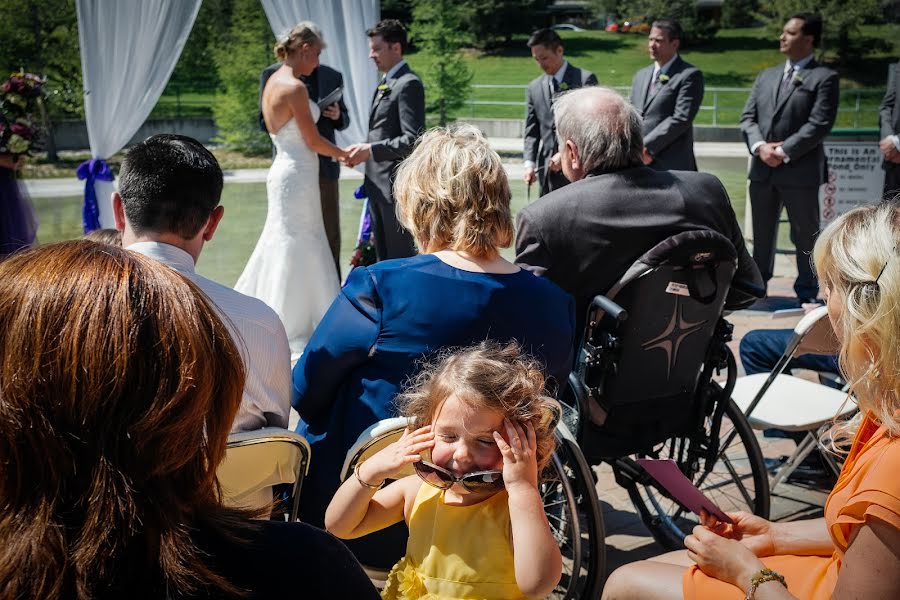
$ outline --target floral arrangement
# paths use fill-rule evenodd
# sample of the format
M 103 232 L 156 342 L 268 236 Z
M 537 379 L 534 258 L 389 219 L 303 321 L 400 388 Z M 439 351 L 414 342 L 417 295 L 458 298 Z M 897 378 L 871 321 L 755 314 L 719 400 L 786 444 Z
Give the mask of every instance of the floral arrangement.
M 377 262 L 377 258 L 372 234 L 370 217 L 367 209 L 367 205 L 364 204 L 358 237 L 358 242 L 350 258 L 350 264 L 353 268 L 363 266 L 367 266 Z M 359 200 L 363 200 L 367 198 L 364 185 L 362 185 L 354 191 L 354 197 Z
M 32 155 L 42 148 L 39 123 L 41 103 L 44 95 L 43 87 L 45 80 L 39 76 L 29 73 L 20 72 L 12 74 L 0 87 L 0 153 L 16 155 Z

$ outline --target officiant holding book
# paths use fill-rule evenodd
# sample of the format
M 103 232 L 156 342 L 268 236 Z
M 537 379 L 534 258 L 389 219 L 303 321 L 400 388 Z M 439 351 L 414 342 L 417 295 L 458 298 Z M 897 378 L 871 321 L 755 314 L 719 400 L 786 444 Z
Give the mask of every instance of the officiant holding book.
M 309 76 L 299 76 L 306 86 L 310 98 L 320 104 L 321 116 L 317 122 L 317 128 L 321 136 L 335 144 L 335 131 L 345 130 L 350 125 L 350 117 L 341 92 L 344 84 L 342 74 L 337 70 L 323 64 L 319 65 Z M 339 259 L 340 251 L 339 187 L 340 163 L 328 156 L 319 155 L 319 187 L 324 227 L 339 279 L 341 279 Z M 267 80 L 283 63 L 276 63 L 269 66 L 262 72 L 260 82 L 260 102 Z M 322 106 L 321 101 L 335 95 L 339 96 L 336 102 Z M 260 107 L 259 123 L 262 130 L 267 132 Z

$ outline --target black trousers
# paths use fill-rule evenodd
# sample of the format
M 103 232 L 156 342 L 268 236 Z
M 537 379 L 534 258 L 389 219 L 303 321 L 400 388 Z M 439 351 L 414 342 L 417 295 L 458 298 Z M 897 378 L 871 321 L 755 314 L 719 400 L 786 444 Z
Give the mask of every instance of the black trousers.
M 388 259 L 409 257 L 417 254 L 413 238 L 409 231 L 402 227 L 397 220 L 393 204 L 377 201 L 373 201 L 370 197 L 368 205 L 377 257 L 379 261 Z
M 790 238 L 796 248 L 796 260 L 798 275 L 794 285 L 795 294 L 802 300 L 814 298 L 818 295 L 819 287 L 811 265 L 811 255 L 820 224 L 818 197 L 818 187 L 795 187 L 775 185 L 769 182 L 751 181 L 749 191 L 752 210 L 753 238 L 753 256 L 765 282 L 769 281 L 773 274 L 778 228 L 782 206 L 786 207 L 790 226 Z
M 900 164 L 885 164 L 885 171 L 884 196 L 887 199 L 893 199 L 899 195 L 900 195 Z

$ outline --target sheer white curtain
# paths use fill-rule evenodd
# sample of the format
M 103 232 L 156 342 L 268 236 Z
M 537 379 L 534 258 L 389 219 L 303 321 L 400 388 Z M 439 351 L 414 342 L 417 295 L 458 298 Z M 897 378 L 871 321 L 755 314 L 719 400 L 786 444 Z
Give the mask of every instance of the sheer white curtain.
M 114 222 L 109 197 L 115 186 L 105 160 L 123 148 L 144 122 L 161 96 L 186 42 L 201 4 L 201 0 L 76 0 L 80 47 L 84 86 L 84 106 L 92 159 L 79 167 L 79 177 L 86 180 L 85 203 L 85 228 L 112 227 Z
M 373 62 L 368 57 L 368 39 L 364 32 L 379 20 L 380 8 L 378 0 L 262 0 L 263 7 L 276 38 L 281 38 L 291 27 L 303 20 L 313 21 L 321 28 L 326 45 L 321 57 L 321 62 L 342 72 L 344 79 L 344 99 L 350 113 L 351 123 L 347 129 L 337 133 L 338 144 L 343 145 L 365 141 L 372 98 L 378 82 L 378 74 Z

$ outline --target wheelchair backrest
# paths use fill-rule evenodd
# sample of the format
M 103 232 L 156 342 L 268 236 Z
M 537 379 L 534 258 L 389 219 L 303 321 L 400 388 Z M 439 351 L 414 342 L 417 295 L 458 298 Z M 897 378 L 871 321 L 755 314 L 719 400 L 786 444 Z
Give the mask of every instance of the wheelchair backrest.
M 681 233 L 666 239 L 639 258 L 606 296 L 627 313 L 626 318 L 616 318 L 595 301 L 589 312 L 575 376 L 581 392 L 582 415 L 589 418 L 590 425 L 581 432 L 589 437 L 599 436 L 594 452 L 586 451 L 588 457 L 620 455 L 641 451 L 682 432 L 697 418 L 700 377 L 711 377 L 711 370 L 705 369 L 712 344 L 725 344 L 716 334 L 731 280 L 736 269 L 736 252 L 728 239 L 714 231 L 696 230 Z

